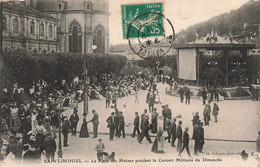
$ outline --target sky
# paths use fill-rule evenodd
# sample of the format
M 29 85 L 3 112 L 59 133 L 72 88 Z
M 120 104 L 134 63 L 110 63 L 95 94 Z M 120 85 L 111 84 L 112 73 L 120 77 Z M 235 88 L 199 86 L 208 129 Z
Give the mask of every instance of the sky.
M 164 0 L 164 11 L 165 17 L 169 19 L 173 25 L 176 33 L 180 32 L 183 28 L 184 30 L 191 25 L 210 19 L 212 17 L 217 16 L 224 13 L 228 13 L 232 10 L 238 9 L 242 5 L 250 0 Z M 110 44 L 114 45 L 121 43 L 127 43 L 127 41 L 123 39 L 122 27 L 121 18 L 121 7 L 120 9 L 121 4 L 150 2 L 154 2 L 154 0 L 108 0 L 109 4 L 109 12 L 110 10 L 109 22 Z

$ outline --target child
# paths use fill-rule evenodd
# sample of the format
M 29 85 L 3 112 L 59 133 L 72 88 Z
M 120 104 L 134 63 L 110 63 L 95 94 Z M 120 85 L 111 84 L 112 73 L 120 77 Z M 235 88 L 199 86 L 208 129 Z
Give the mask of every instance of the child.
M 105 147 L 103 142 L 102 144 L 102 139 L 98 139 L 98 143 L 99 142 L 95 148 L 95 149 L 97 152 L 97 159 L 100 161 L 104 160 L 103 159 L 103 155 L 108 156 L 108 153 L 106 152 L 104 152 Z
M 5 119 L 2 119 L 2 129 L 4 133 L 5 131 L 5 134 L 7 134 L 8 128 L 7 123 Z

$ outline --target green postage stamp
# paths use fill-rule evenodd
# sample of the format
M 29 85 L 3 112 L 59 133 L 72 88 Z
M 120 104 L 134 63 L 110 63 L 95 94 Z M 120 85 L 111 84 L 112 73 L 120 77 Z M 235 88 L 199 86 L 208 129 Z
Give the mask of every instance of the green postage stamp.
M 123 30 L 123 39 L 136 38 L 144 37 L 144 33 L 146 38 L 148 36 L 153 37 L 164 36 L 165 30 L 164 32 L 163 15 L 163 2 L 152 2 L 152 3 L 130 4 L 121 5 L 121 10 Z

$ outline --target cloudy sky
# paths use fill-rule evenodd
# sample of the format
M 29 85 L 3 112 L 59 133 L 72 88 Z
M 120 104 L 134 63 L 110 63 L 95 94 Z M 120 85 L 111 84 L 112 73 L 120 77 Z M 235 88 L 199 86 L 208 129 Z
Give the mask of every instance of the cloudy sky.
M 220 15 L 221 14 L 230 12 L 231 10 L 238 9 L 240 6 L 249 1 L 250 0 L 165 0 L 164 13 L 167 18 L 171 21 L 174 27 L 176 34 L 183 29 L 185 29 L 189 26 L 200 22 L 205 21 L 214 16 Z M 120 7 L 121 4 L 125 4 L 133 2 L 154 2 L 151 0 L 145 0 L 147 1 L 141 0 L 108 0 L 109 2 L 110 18 L 109 22 L 110 34 L 110 44 L 126 43 L 122 36 L 121 12 Z

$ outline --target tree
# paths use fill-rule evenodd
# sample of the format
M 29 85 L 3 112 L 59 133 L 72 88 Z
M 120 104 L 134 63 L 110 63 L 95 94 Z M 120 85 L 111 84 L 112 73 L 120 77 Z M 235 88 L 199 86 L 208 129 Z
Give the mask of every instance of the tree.
M 225 78 L 225 75 L 224 74 L 219 68 L 215 67 L 211 67 L 207 69 L 206 70 L 203 74 L 209 84 L 214 87 L 218 85 L 216 84 L 221 84 L 222 82 L 222 85 Z

